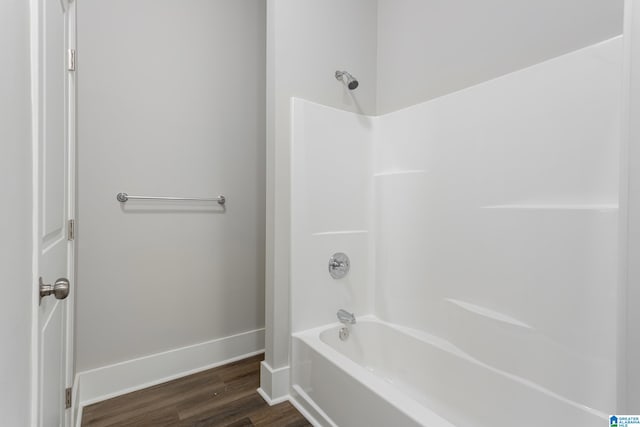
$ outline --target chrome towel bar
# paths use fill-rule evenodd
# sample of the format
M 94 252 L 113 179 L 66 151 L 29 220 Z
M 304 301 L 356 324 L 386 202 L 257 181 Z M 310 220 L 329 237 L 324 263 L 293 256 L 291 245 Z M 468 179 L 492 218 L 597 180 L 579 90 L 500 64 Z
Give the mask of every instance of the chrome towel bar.
M 206 198 L 184 197 L 158 196 L 147 196 L 129 195 L 126 193 L 122 192 L 118 193 L 116 197 L 119 202 L 124 203 L 130 200 L 136 199 L 137 200 L 157 200 L 180 201 L 200 201 L 204 202 L 215 201 L 221 205 L 224 205 L 226 202 L 226 198 L 223 194 L 215 198 Z

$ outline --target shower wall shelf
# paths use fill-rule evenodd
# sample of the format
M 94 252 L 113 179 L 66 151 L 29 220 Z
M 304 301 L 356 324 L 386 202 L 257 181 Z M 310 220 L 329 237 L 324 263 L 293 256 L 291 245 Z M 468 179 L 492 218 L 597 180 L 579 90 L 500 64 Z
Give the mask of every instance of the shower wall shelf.
M 368 230 L 345 230 L 341 231 L 334 231 L 320 232 L 312 233 L 312 236 L 320 236 L 341 235 L 363 234 L 369 233 L 368 232 Z
M 444 298 L 444 300 L 457 306 L 469 312 L 491 319 L 527 329 L 533 329 L 531 326 L 519 320 L 507 315 L 488 308 L 467 302 L 451 298 Z
M 398 175 L 418 174 L 422 174 L 427 173 L 427 170 L 421 169 L 416 169 L 414 170 L 390 171 L 387 171 L 376 173 L 372 176 L 377 177 L 391 176 Z
M 483 206 L 482 209 L 520 210 L 554 210 L 577 211 L 615 211 L 619 208 L 617 204 L 536 204 L 533 203 L 529 204 L 513 204 L 493 205 Z

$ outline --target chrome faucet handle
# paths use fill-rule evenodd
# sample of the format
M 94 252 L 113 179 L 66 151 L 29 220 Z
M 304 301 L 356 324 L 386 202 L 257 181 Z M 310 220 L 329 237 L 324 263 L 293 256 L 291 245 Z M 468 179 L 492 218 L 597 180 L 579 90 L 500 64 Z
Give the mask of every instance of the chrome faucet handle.
M 328 270 L 332 278 L 336 279 L 340 279 L 347 275 L 350 269 L 350 261 L 347 255 L 343 253 L 335 253 L 329 260 L 328 266 Z

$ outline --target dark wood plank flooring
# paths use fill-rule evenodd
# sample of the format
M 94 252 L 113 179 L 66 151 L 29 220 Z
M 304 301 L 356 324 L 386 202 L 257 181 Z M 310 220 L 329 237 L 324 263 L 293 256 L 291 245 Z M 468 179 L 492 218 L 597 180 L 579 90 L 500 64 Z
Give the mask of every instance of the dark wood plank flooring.
M 255 392 L 259 385 L 259 365 L 264 356 L 260 355 L 246 359 L 114 398 L 85 407 L 83 411 L 82 426 L 98 427 L 117 426 L 178 426 L 182 427 L 209 426 L 246 427 L 253 426 L 298 427 L 311 425 L 288 401 L 271 407 Z

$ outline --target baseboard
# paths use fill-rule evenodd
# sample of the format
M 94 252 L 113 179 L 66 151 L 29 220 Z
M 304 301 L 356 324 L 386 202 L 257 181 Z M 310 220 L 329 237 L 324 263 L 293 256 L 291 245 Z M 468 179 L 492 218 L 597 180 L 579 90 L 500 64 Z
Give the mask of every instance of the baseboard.
M 235 335 L 126 361 L 111 365 L 78 373 L 75 380 L 78 403 L 78 408 L 73 410 L 81 417 L 82 407 L 90 404 L 168 381 L 255 355 L 264 352 L 264 328 Z
M 263 399 L 270 406 L 276 405 L 278 404 L 289 400 L 289 396 L 282 396 L 277 399 L 274 400 L 270 398 L 270 397 L 262 388 L 258 388 L 256 391 Z
M 261 362 L 260 377 L 260 387 L 257 391 L 269 405 L 272 405 L 280 403 L 289 399 L 289 380 L 290 370 L 289 366 L 274 369 L 265 361 Z
M 326 414 L 322 409 L 318 407 L 308 395 L 297 385 L 293 385 L 290 399 L 290 403 L 315 427 L 337 427 Z

